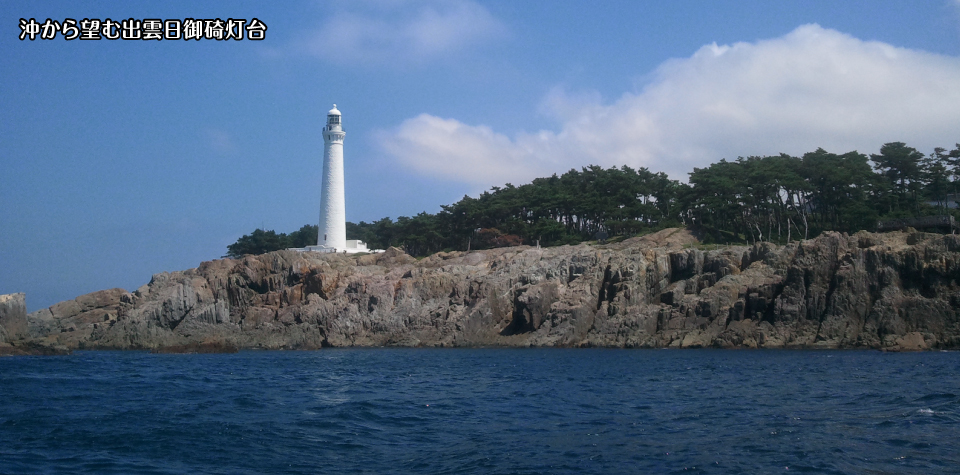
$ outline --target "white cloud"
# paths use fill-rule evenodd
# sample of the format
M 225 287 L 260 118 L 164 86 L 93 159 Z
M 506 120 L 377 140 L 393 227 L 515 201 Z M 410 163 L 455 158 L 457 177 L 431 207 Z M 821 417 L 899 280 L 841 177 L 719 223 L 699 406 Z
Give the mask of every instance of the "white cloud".
M 388 64 L 398 62 L 418 62 L 461 50 L 466 47 L 503 35 L 507 29 L 486 8 L 470 0 L 435 0 L 424 2 L 414 2 L 399 0 L 381 0 L 362 2 L 346 2 L 347 9 L 334 11 L 318 30 L 302 41 L 301 45 L 308 53 L 334 62 L 360 64 Z
M 832 151 L 875 151 L 884 142 L 903 141 L 922 150 L 955 144 L 960 120 L 960 59 L 860 40 L 816 25 L 805 25 L 782 37 L 753 43 L 702 46 L 692 57 L 669 60 L 657 68 L 646 87 L 638 93 L 627 93 L 611 104 L 602 104 L 597 93 L 570 94 L 558 88 L 548 93 L 541 107 L 559 120 L 559 129 L 507 136 L 484 126 L 475 126 L 423 114 L 379 135 L 384 149 L 402 164 L 427 174 L 485 186 L 525 182 L 533 178 L 587 165 L 647 167 L 683 180 L 694 167 L 703 167 L 722 158 L 783 153 L 798 155 L 822 147 Z

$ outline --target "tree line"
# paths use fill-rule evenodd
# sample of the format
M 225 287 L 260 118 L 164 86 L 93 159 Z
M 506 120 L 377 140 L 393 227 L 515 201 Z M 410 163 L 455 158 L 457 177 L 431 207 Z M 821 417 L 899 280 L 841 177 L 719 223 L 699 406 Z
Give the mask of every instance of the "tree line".
M 347 239 L 361 239 L 373 250 L 399 246 L 411 255 L 422 256 L 445 250 L 469 250 L 524 244 L 550 246 L 594 240 L 600 232 L 611 238 L 635 235 L 673 226 L 694 226 L 700 230 L 705 242 L 724 243 L 770 241 L 779 243 L 813 237 L 826 230 L 850 232 L 876 229 L 877 220 L 944 214 L 960 215 L 952 199 L 960 185 L 960 143 L 954 149 L 936 148 L 929 156 L 901 142 L 884 143 L 879 154 L 831 153 L 819 148 L 800 157 L 786 155 L 742 157 L 732 161 L 723 160 L 692 171 L 686 184 L 645 168 L 633 169 L 627 166 L 606 169 L 594 165 L 543 178 L 518 186 L 493 187 L 476 198 L 468 196 L 434 214 L 423 212 L 414 216 L 347 224 Z M 288 235 L 258 229 L 228 247 L 228 257 L 315 244 L 318 227 L 308 225 Z
M 248 254 L 259 254 L 289 248 L 300 248 L 316 244 L 318 235 L 318 225 L 304 225 L 300 229 L 289 234 L 283 233 L 277 233 L 273 230 L 256 229 L 250 234 L 242 236 L 234 243 L 227 246 L 227 253 L 224 257 L 238 258 Z

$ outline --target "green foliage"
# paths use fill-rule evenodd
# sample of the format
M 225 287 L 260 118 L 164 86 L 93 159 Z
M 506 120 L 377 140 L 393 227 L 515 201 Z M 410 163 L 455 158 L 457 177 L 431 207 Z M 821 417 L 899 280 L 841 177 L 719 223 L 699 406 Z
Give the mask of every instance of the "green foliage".
M 284 248 L 294 247 L 295 248 L 300 248 L 312 245 L 316 245 L 318 241 L 318 237 L 319 227 L 316 225 L 304 225 L 299 230 L 294 232 L 287 236 L 286 244 Z
M 956 150 L 957 160 L 951 161 L 950 153 L 938 148 L 928 160 L 920 152 L 899 142 L 884 144 L 879 154 L 871 155 L 872 169 L 866 155 L 854 152 L 839 155 L 820 149 L 797 158 L 786 155 L 740 158 L 733 162 L 722 160 L 704 169 L 696 169 L 690 175 L 690 188 L 681 195 L 684 208 L 692 223 L 702 227 L 707 234 L 706 239 L 716 242 L 788 241 L 797 238 L 807 238 L 828 230 L 851 232 L 875 229 L 878 219 L 921 216 L 946 212 L 948 192 L 955 189 L 960 158 L 960 144 Z M 927 199 L 941 203 L 937 208 L 926 204 Z
M 923 154 L 901 142 L 891 142 L 883 145 L 880 150 L 880 154 L 871 155 L 871 159 L 874 163 L 874 167 L 880 174 L 880 178 L 884 183 L 878 196 L 889 213 L 902 210 L 919 211 L 921 200 L 920 192 L 923 187 L 924 171 Z
M 283 233 L 278 234 L 272 230 L 257 229 L 250 234 L 242 236 L 234 244 L 228 245 L 226 257 L 237 258 L 247 254 L 260 254 L 295 247 L 303 247 L 317 244 L 318 225 L 304 225 L 298 230 L 288 235 Z
M 284 244 L 287 236 L 284 234 L 278 234 L 272 230 L 263 230 L 258 228 L 249 235 L 245 235 L 238 239 L 234 244 L 228 245 L 226 257 L 238 258 L 248 254 L 260 254 L 277 250 L 284 248 Z
M 721 160 L 705 168 L 694 168 L 687 185 L 668 178 L 665 174 L 627 167 L 605 169 L 596 165 L 532 180 L 528 185 L 495 187 L 476 198 L 466 196 L 435 214 L 421 213 L 415 216 L 347 224 L 347 239 L 361 239 L 373 250 L 396 246 L 417 257 L 444 250 L 473 250 L 522 244 L 550 246 L 593 240 L 596 233 L 603 230 L 613 240 L 675 226 L 690 225 L 701 229 L 704 243 L 775 241 L 781 242 L 812 237 L 827 229 L 848 232 L 876 229 L 877 219 L 957 212 L 946 208 L 951 193 L 956 193 L 960 179 L 960 146 L 949 152 L 939 147 L 928 157 L 899 141 L 882 145 L 879 154 L 868 156 L 854 151 L 838 155 L 821 149 L 797 157 L 782 155 Z M 316 243 L 317 226 L 305 226 L 288 236 L 258 229 L 228 247 L 228 256 L 235 257 L 290 247 L 302 247 Z

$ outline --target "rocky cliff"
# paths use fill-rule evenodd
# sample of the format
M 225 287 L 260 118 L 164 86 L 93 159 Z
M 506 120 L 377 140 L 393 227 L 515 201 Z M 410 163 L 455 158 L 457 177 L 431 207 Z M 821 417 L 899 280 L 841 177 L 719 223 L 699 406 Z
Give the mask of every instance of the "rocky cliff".
M 0 295 L 0 344 L 6 343 L 9 340 L 17 340 L 28 336 L 27 331 L 27 324 L 25 300 L 25 293 Z
M 34 355 L 39 354 L 44 355 L 69 353 L 69 349 L 48 339 L 41 340 L 35 339 L 29 330 L 24 293 L 0 295 L 0 356 L 13 355 Z
M 960 236 L 911 232 L 842 234 L 829 232 L 815 239 L 779 246 L 767 243 L 716 248 L 700 246 L 686 230 L 672 229 L 615 244 L 568 246 L 542 249 L 519 247 L 469 252 L 440 253 L 418 261 L 395 248 L 378 255 L 351 256 L 281 251 L 258 256 L 204 262 L 196 269 L 154 275 L 150 283 L 131 293 L 120 289 L 99 291 L 29 314 L 26 338 L 36 344 L 105 349 L 224 348 L 318 348 L 328 346 L 594 346 L 617 347 L 832 348 L 930 349 L 960 347 Z

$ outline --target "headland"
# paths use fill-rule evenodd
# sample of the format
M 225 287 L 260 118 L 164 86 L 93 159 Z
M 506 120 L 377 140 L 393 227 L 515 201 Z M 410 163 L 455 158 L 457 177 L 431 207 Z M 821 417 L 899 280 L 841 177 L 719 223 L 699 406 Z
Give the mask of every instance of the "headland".
M 303 349 L 388 346 L 435 347 L 794 348 L 913 350 L 960 348 L 960 236 L 908 231 L 846 234 L 827 231 L 816 238 L 782 245 L 704 246 L 686 229 L 673 228 L 616 243 L 541 248 L 520 246 L 468 252 L 443 252 L 418 260 L 393 247 L 381 254 L 351 255 L 285 251 L 205 262 L 195 269 L 154 275 L 149 283 L 132 292 L 121 289 L 101 290 L 26 315 L 21 294 L 5 297 L 0 318 L 0 343 L 7 353 L 97 349 L 140 349 L 167 352 L 217 349 Z

